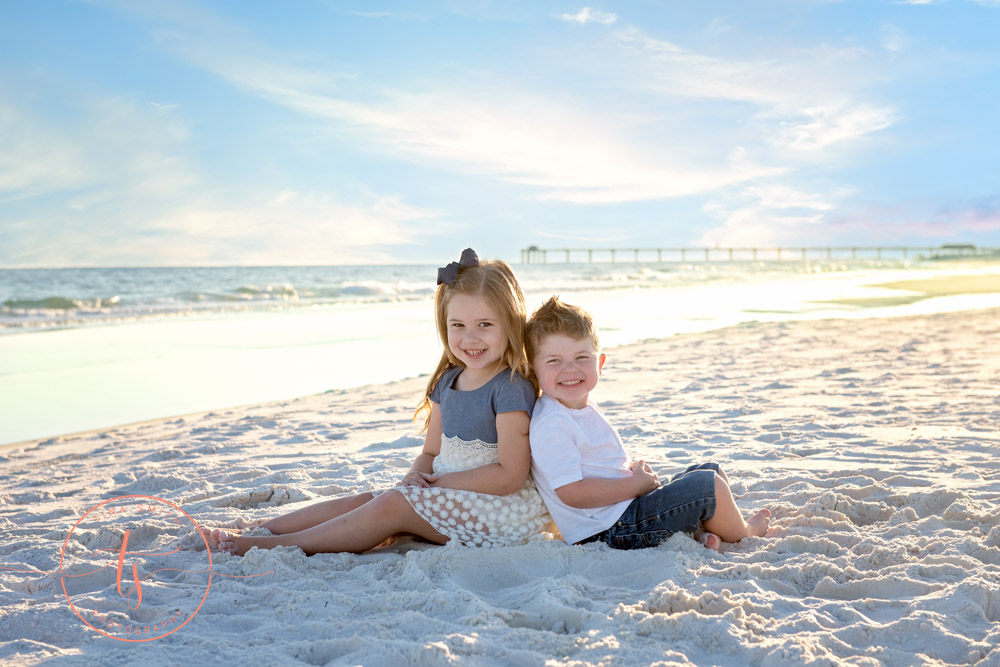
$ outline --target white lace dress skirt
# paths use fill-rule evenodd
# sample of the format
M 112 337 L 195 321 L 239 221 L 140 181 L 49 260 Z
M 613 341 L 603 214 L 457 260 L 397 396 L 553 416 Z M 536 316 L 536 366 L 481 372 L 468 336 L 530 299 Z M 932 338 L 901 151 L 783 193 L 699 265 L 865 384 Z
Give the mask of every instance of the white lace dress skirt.
M 464 545 L 488 547 L 521 545 L 532 539 L 542 539 L 541 533 L 551 528 L 551 520 L 531 476 L 518 492 L 501 496 L 447 488 L 406 486 L 395 487 L 409 502 L 416 512 L 439 532 Z M 459 438 L 442 437 L 441 452 L 434 459 L 434 474 L 462 471 L 497 462 L 497 445 L 479 441 L 465 441 Z

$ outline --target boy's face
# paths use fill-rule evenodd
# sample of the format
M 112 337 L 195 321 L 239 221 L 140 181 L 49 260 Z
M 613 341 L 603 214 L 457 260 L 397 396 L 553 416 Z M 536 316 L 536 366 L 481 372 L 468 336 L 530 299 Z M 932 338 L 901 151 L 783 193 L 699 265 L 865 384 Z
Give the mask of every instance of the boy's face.
M 592 342 L 586 339 L 577 340 L 558 333 L 544 336 L 537 347 L 535 356 L 532 361 L 533 369 L 542 391 L 572 409 L 580 409 L 586 406 L 589 394 L 596 386 L 605 360 L 605 355 L 597 353 Z

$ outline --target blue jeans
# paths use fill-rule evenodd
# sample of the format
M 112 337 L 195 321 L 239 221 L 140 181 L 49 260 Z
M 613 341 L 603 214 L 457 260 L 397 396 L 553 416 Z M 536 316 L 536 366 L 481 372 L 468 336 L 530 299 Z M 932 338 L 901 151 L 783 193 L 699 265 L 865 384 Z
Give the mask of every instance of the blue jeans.
M 667 483 L 648 493 L 634 499 L 616 523 L 608 529 L 580 542 L 601 541 L 616 549 L 637 549 L 657 546 L 676 532 L 693 532 L 701 528 L 701 522 L 711 519 L 716 509 L 715 484 L 715 473 L 721 469 L 717 463 L 707 463 L 690 467 L 676 475 Z

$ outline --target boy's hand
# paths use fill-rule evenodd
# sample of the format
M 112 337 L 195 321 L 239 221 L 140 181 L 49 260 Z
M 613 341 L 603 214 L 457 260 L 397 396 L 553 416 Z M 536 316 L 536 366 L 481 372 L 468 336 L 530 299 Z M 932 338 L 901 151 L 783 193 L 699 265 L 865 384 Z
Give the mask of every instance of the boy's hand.
M 397 483 L 397 486 L 416 486 L 426 488 L 431 487 L 429 486 L 438 479 L 435 475 L 418 471 L 409 471 L 401 481 Z
M 644 460 L 636 460 L 629 465 L 632 472 L 632 478 L 636 481 L 639 491 L 638 495 L 642 495 L 655 489 L 659 486 L 658 477 L 656 474 Z

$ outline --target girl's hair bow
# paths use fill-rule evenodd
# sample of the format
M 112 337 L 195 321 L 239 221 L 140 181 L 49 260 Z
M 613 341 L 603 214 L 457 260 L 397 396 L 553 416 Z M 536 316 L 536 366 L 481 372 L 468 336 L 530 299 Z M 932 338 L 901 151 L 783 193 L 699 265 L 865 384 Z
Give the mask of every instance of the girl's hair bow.
M 446 266 L 438 269 L 437 280 L 437 285 L 445 284 L 453 286 L 461 268 L 476 266 L 480 264 L 479 259 L 475 251 L 470 248 L 468 248 L 463 251 L 459 262 L 451 262 Z

